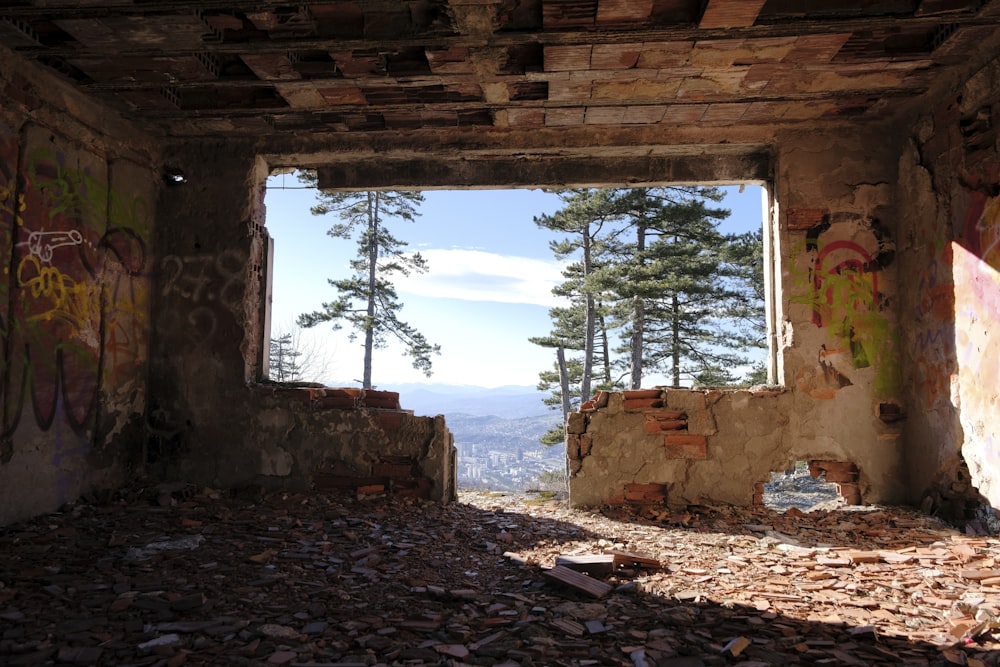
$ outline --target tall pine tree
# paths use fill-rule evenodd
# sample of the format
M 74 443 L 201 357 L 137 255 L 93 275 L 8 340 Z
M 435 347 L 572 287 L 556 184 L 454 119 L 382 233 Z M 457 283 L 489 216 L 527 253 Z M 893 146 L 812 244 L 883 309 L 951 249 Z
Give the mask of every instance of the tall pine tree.
M 355 274 L 348 278 L 328 281 L 338 292 L 337 300 L 322 304 L 322 309 L 300 315 L 297 322 L 300 326 L 311 327 L 324 322 L 332 322 L 334 329 L 340 329 L 344 321 L 353 328 L 349 338 L 354 341 L 359 334 L 364 336 L 363 388 L 372 388 L 372 366 L 373 350 L 386 347 L 390 338 L 398 340 L 412 359 L 413 367 L 430 376 L 432 372 L 432 354 L 440 354 L 440 347 L 429 343 L 423 335 L 398 317 L 402 307 L 390 279 L 394 275 L 427 272 L 427 263 L 419 253 L 406 254 L 404 250 L 407 244 L 390 234 L 384 222 L 391 218 L 412 222 L 418 214 L 417 206 L 424 201 L 421 193 L 413 191 L 369 191 L 355 192 L 318 192 L 316 205 L 310 209 L 314 215 L 337 214 L 343 222 L 334 224 L 327 232 L 330 237 L 348 239 L 357 236 L 358 255 L 349 265 Z M 300 181 L 316 186 L 316 173 L 300 172 Z

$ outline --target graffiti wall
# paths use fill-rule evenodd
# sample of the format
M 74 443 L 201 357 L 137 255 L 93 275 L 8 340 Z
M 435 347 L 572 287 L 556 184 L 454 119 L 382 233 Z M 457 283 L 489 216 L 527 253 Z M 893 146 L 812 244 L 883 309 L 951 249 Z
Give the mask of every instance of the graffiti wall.
M 831 399 L 842 389 L 856 383 L 861 375 L 871 375 L 875 395 L 880 398 L 892 398 L 899 388 L 899 369 L 896 360 L 896 331 L 889 314 L 891 303 L 885 291 L 885 273 L 895 258 L 895 245 L 889 233 L 878 220 L 851 213 L 824 213 L 818 222 L 806 229 L 804 242 L 797 247 L 793 302 L 810 307 L 812 324 L 826 333 L 825 342 L 819 343 L 814 366 L 804 366 L 798 370 L 795 380 L 797 388 L 817 399 Z M 871 369 L 867 374 L 858 373 L 863 369 Z
M 142 420 L 149 308 L 148 241 L 152 222 L 149 197 L 142 188 L 129 187 L 141 182 L 141 169 L 127 162 L 113 162 L 54 137 L 47 129 L 29 127 L 16 131 L 0 124 L 0 260 L 5 278 L 0 282 L 0 365 L 3 369 L 0 468 L 0 478 L 9 478 L 0 490 L 17 489 L 4 503 L 8 512 L 18 513 L 17 505 L 55 507 L 102 483 L 125 464 L 126 455 L 114 437 Z M 30 475 L 31 484 L 19 489 L 12 479 L 21 474 Z

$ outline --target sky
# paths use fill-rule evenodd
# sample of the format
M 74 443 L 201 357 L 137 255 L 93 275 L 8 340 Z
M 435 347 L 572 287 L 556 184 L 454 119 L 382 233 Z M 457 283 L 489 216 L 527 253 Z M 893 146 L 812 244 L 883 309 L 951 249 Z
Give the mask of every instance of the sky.
M 397 346 L 376 350 L 373 359 L 373 385 L 385 391 L 400 383 L 435 383 L 483 387 L 536 386 L 539 372 L 553 368 L 555 351 L 527 342 L 530 337 L 549 335 L 552 324 L 547 311 L 560 303 L 550 290 L 563 279 L 548 243 L 563 236 L 537 227 L 533 217 L 556 212 L 562 203 L 556 195 L 539 190 L 427 190 L 414 222 L 388 220 L 391 233 L 408 244 L 407 250 L 419 251 L 429 263 L 428 273 L 392 279 L 401 304 L 400 318 L 422 332 L 430 343 L 441 345 L 441 354 L 432 357 L 433 375 L 428 379 Z M 340 218 L 312 215 L 309 210 L 316 202 L 316 190 L 304 189 L 292 173 L 271 177 L 266 195 L 266 226 L 274 242 L 271 337 L 290 332 L 299 338 L 299 348 L 314 367 L 313 377 L 301 378 L 342 386 L 361 383 L 364 339 L 349 342 L 347 329 L 335 333 L 329 323 L 309 329 L 299 329 L 294 322 L 300 314 L 321 309 L 323 303 L 336 299 L 336 291 L 327 281 L 348 277 L 357 248 L 355 240 L 334 239 L 325 233 Z M 725 186 L 726 200 L 720 205 L 733 211 L 720 229 L 734 233 L 758 229 L 762 226 L 761 187 L 747 185 L 741 194 L 739 186 Z M 650 378 L 643 385 L 666 384 L 666 379 Z

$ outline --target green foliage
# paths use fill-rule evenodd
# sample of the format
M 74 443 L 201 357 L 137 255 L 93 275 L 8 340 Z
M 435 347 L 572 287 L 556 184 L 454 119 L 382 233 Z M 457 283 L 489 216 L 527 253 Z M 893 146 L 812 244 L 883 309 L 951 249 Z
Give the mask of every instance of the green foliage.
M 339 294 L 334 301 L 323 303 L 320 310 L 302 314 L 297 321 L 300 326 L 312 327 L 325 322 L 331 322 L 334 329 L 340 329 L 345 322 L 351 327 L 350 340 L 363 334 L 365 351 L 363 385 L 366 389 L 372 387 L 372 358 L 374 349 L 384 349 L 392 338 L 401 343 L 412 360 L 412 366 L 430 376 L 432 372 L 432 355 L 440 353 L 440 347 L 429 343 L 421 333 L 400 318 L 401 304 L 391 281 L 391 276 L 425 272 L 429 269 L 427 263 L 420 253 L 405 253 L 406 243 L 392 235 L 385 226 L 385 220 L 392 219 L 413 222 L 418 215 L 417 206 L 423 202 L 423 194 L 413 191 L 381 191 L 337 192 L 327 191 L 317 193 L 318 203 L 310 209 L 314 215 L 336 214 L 342 221 L 333 225 L 327 232 L 330 237 L 348 239 L 356 237 L 358 254 L 349 264 L 354 274 L 347 278 L 327 281 Z M 301 172 L 299 177 L 302 182 L 316 185 L 316 175 L 312 172 Z
M 762 363 L 747 377 L 738 377 L 734 370 L 751 362 L 747 351 L 765 347 L 762 232 L 725 236 L 717 227 L 730 211 L 709 205 L 724 198 L 721 189 L 672 185 L 668 187 L 576 190 L 561 192 L 565 207 L 553 215 L 536 218 L 537 224 L 571 235 L 551 246 L 556 257 L 571 261 L 564 272 L 565 281 L 552 292 L 571 298 L 571 307 L 552 309 L 553 330 L 548 337 L 531 339 L 539 345 L 585 351 L 573 369 L 573 387 L 588 388 L 596 369 L 602 369 L 598 388 L 620 389 L 624 376 L 632 388 L 640 387 L 644 373 L 663 372 L 678 386 L 687 381 L 702 386 L 746 384 L 767 374 Z M 561 403 L 558 369 L 541 373 L 540 390 L 554 390 L 549 405 Z M 602 356 L 588 340 L 617 341 L 615 348 Z
M 269 357 L 269 369 L 270 379 L 279 382 L 294 382 L 301 379 L 301 367 L 298 359 L 303 355 L 294 345 L 292 333 L 284 333 L 270 340 Z

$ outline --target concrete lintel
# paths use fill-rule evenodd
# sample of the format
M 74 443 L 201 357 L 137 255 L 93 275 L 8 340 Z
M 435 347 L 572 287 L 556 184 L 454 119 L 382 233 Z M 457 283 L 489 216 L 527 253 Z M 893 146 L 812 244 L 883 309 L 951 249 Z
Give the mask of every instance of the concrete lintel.
M 624 184 L 635 185 L 668 183 L 679 184 L 703 184 L 717 182 L 766 182 L 772 180 L 772 158 L 766 151 L 742 155 L 620 156 L 616 158 L 544 156 L 513 156 L 478 159 L 433 157 L 390 160 L 363 160 L 328 165 L 317 169 L 319 189 L 340 190 L 364 188 L 388 189 L 407 188 L 471 188 L 576 187 Z

